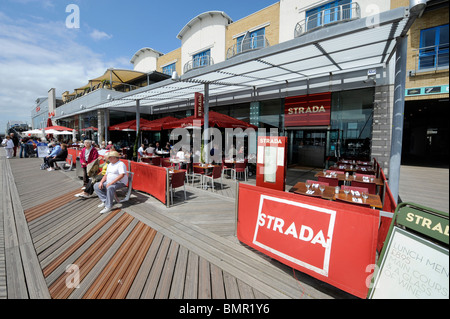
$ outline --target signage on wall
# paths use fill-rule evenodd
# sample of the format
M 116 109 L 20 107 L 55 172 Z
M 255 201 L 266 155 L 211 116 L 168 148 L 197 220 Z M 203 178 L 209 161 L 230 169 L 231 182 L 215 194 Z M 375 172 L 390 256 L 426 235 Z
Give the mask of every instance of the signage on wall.
M 330 124 L 331 108 L 331 91 L 326 93 L 312 94 L 303 96 L 289 97 L 285 99 L 285 127 L 300 126 L 325 126 Z
M 415 96 L 423 95 L 444 94 L 448 94 L 449 92 L 449 87 L 450 86 L 447 85 L 443 86 L 434 86 L 418 88 L 406 89 L 405 96 Z
M 195 118 L 202 118 L 204 114 L 203 112 L 204 108 L 204 95 L 201 93 L 196 92 L 195 95 L 195 107 L 194 112 Z

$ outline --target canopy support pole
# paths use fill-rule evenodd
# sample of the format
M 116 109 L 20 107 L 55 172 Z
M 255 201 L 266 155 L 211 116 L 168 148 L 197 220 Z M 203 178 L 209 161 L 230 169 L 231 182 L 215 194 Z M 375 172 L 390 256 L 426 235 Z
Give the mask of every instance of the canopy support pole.
M 209 164 L 209 146 L 208 148 L 209 142 L 209 135 L 210 137 L 209 130 L 209 83 L 205 83 L 204 86 L 204 129 L 203 138 L 204 142 L 205 162 Z
M 407 48 L 408 35 L 398 37 L 397 42 L 395 69 L 394 94 L 394 101 L 392 127 L 391 148 L 389 168 L 389 186 L 396 204 L 398 201 L 401 163 L 402 145 L 404 118 L 405 96 L 406 74 Z

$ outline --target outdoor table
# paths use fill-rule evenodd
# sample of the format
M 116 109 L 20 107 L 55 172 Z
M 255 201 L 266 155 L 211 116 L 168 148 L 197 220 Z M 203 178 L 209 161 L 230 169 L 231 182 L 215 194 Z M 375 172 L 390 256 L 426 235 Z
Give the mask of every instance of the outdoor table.
M 171 163 L 175 164 L 177 169 L 180 169 L 180 165 L 181 163 L 185 163 L 188 161 L 184 159 L 183 161 L 183 159 L 171 158 L 170 161 Z
M 170 153 L 169 151 L 155 151 L 156 154 L 161 156 L 164 157 L 168 157 Z
M 349 194 L 345 194 L 343 190 L 339 189 L 339 193 L 335 193 L 336 188 L 331 186 L 325 186 L 325 189 L 322 195 L 319 187 L 315 188 L 313 182 L 308 192 L 305 182 L 299 182 L 293 186 L 289 191 L 294 193 L 308 196 L 317 197 L 328 200 L 340 200 L 355 204 L 368 205 L 372 208 L 381 209 L 383 208 L 383 204 L 379 195 L 375 195 L 369 194 L 367 199 L 363 199 L 360 192 L 349 192 Z
M 147 155 L 145 155 L 141 157 L 141 161 L 147 163 L 151 164 L 153 163 L 153 159 L 158 158 L 160 158 L 160 156 L 154 156 L 156 155 L 151 156 Z
M 357 165 L 349 164 L 341 164 L 337 166 L 333 166 L 329 167 L 329 170 L 345 170 L 345 172 L 351 172 L 362 171 L 367 174 L 369 175 L 370 174 L 375 175 L 375 171 L 373 169 L 365 167 L 358 167 Z
M 350 174 L 348 178 L 346 178 L 345 174 L 338 174 L 335 176 L 330 176 L 329 174 L 325 174 L 322 172 L 318 172 L 320 173 L 315 174 L 315 177 L 329 177 L 336 178 L 340 181 L 347 182 L 355 181 L 367 183 L 374 183 L 378 186 L 383 186 L 384 184 L 383 179 L 374 177 L 373 182 L 369 179 L 365 179 L 365 178 L 359 176 L 355 178 L 351 175 Z M 371 174 L 366 174 L 369 175 Z

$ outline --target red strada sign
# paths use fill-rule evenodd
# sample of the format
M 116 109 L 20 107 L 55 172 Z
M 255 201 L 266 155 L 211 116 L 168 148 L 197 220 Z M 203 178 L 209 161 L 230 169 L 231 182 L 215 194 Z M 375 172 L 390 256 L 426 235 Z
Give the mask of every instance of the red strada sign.
M 237 236 L 240 241 L 253 248 L 291 267 L 345 291 L 361 298 L 366 298 L 368 291 L 368 283 L 374 270 L 378 234 L 379 212 L 368 208 L 362 208 L 347 204 L 319 199 L 252 185 L 239 184 Z
M 321 126 L 330 124 L 331 108 L 331 92 L 315 94 L 293 97 L 289 97 L 285 99 L 285 127 L 296 126 Z
M 203 115 L 204 103 L 204 95 L 201 93 L 197 93 L 199 92 L 195 93 L 195 105 L 194 112 L 195 118 L 202 118 L 204 114 Z

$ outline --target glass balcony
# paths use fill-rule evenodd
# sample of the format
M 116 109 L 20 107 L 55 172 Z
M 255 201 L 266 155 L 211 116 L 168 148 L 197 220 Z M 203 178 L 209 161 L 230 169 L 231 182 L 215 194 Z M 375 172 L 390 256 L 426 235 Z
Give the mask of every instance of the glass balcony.
M 350 21 L 361 17 L 360 7 L 357 2 L 353 2 L 346 4 L 340 5 L 322 10 L 310 15 L 303 20 L 297 23 L 294 33 L 295 37 L 298 37 L 309 32 L 334 24 Z
M 269 42 L 264 35 L 260 35 L 258 36 L 244 36 L 244 38 L 243 39 L 239 41 L 227 50 L 227 57 L 225 58 L 229 59 L 237 55 L 247 52 L 256 50 L 270 46 Z
M 213 59 L 208 55 L 204 55 L 195 58 L 191 60 L 184 65 L 184 70 L 183 68 L 184 73 L 186 73 L 194 69 L 196 69 L 204 67 L 211 65 L 215 64 L 214 63 Z
M 449 68 L 449 44 L 447 43 L 442 45 L 430 46 L 418 49 L 413 49 L 413 54 L 415 61 L 415 66 L 414 70 L 410 70 L 410 75 L 414 75 L 417 73 L 438 71 L 439 70 L 444 70 Z

